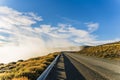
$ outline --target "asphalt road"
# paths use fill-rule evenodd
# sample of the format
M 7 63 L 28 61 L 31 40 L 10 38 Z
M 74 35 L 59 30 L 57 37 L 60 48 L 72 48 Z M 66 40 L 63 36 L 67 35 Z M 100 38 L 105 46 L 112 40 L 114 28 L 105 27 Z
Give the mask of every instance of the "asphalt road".
M 85 56 L 77 54 L 71 53 L 73 54 L 67 53 L 64 54 L 69 58 L 73 65 L 77 68 L 80 73 L 81 71 L 81 73 L 86 79 L 87 80 L 120 80 L 120 64 L 118 64 L 118 62 L 108 60 L 104 59 L 97 58 Z
M 55 70 L 50 74 L 52 74 L 50 78 L 48 79 L 51 80 L 120 80 L 120 66 L 119 62 L 110 60 L 103 59 L 92 57 L 85 56 L 73 53 L 64 52 L 59 59 L 57 64 L 56 65 Z

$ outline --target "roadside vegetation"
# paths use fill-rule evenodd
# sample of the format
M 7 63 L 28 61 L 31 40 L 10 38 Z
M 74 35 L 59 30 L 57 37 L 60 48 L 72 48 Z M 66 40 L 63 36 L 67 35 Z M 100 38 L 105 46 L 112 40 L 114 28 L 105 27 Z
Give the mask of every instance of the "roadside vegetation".
M 79 54 L 83 54 L 89 56 L 94 56 L 98 57 L 105 58 L 113 59 L 120 60 L 120 42 L 116 42 L 114 43 L 105 44 L 101 45 L 95 46 L 85 48 L 78 52 Z
M 52 53 L 45 56 L 33 58 L 31 58 L 27 60 L 19 60 L 16 62 L 11 62 L 7 64 L 5 64 L 1 63 L 0 66 L 0 80 L 36 80 L 40 75 L 47 67 L 54 59 L 59 53 L 60 52 L 55 52 L 57 53 Z

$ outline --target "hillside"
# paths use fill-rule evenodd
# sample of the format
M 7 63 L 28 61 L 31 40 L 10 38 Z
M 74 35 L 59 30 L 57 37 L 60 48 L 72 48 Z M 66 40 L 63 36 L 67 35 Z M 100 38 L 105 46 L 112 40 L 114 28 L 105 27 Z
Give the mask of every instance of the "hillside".
M 89 56 L 94 56 L 104 58 L 116 59 L 120 59 L 120 42 L 116 42 L 112 43 L 106 44 L 95 46 L 85 48 L 78 52 L 79 54 L 83 54 Z
M 0 67 L 0 80 L 36 80 L 36 79 L 46 68 L 54 59 L 59 53 L 56 52 L 56 53 L 49 54 L 45 56 L 33 58 L 26 60 L 19 60 L 16 62 L 11 62 L 7 64 L 2 64 L 1 62 Z

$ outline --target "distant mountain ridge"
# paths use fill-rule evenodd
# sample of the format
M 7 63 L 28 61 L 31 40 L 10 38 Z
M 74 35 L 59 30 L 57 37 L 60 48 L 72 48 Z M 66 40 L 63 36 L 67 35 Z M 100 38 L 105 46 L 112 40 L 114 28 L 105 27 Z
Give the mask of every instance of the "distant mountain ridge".
M 120 59 L 120 41 L 118 42 L 110 43 L 101 45 L 88 47 L 84 47 L 82 50 L 77 53 L 82 54 L 89 56 L 93 56 L 105 58 L 116 59 Z

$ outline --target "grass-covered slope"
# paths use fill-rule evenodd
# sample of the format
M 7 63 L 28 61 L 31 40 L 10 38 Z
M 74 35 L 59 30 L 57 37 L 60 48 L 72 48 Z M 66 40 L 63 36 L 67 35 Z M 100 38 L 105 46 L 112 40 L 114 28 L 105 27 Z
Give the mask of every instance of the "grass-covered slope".
M 59 53 L 51 53 L 53 54 L 49 54 L 45 56 L 33 58 L 26 60 L 19 60 L 16 62 L 12 62 L 8 64 L 0 64 L 0 80 L 36 80 L 36 79 L 46 68 L 54 59 Z
M 114 42 L 116 43 L 103 44 L 103 45 L 88 47 L 89 48 L 85 48 L 78 52 L 80 54 L 88 55 L 89 56 L 93 56 L 105 58 L 116 59 L 120 59 L 120 42 Z

